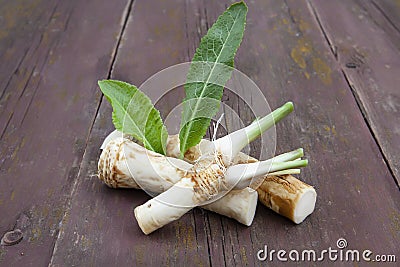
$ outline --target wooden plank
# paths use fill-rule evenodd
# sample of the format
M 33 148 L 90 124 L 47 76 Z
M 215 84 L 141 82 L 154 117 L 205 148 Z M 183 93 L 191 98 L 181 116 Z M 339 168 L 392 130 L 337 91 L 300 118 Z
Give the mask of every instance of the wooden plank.
M 1 156 L 0 203 L 0 235 L 15 228 L 21 229 L 25 237 L 18 245 L 0 247 L 0 264 L 6 266 L 42 266 L 49 263 L 53 248 L 72 188 L 76 178 L 87 140 L 99 103 L 101 95 L 97 89 L 96 79 L 107 76 L 111 63 L 115 46 L 121 26 L 120 22 L 121 16 L 126 8 L 127 1 L 95 1 L 61 1 L 55 6 L 48 24 L 42 32 L 38 31 L 30 44 L 26 59 L 21 62 L 20 75 L 31 74 L 30 78 L 21 80 L 18 72 L 7 88 L 12 94 L 10 98 L 11 103 L 5 110 L 14 112 L 12 118 L 5 126 L 0 145 Z M 30 12 L 21 13 L 21 21 L 29 20 Z M 4 122 L 2 113 L 2 128 Z
M 399 237 L 397 223 L 399 216 L 399 198 L 398 189 L 380 154 L 379 149 L 371 135 L 357 106 L 343 73 L 322 34 L 306 3 L 302 1 L 287 1 L 283 3 L 276 1 L 259 1 L 249 5 L 249 17 L 244 44 L 238 54 L 238 68 L 255 80 L 271 103 L 280 103 L 291 99 L 295 104 L 295 113 L 277 126 L 278 147 L 276 151 L 281 152 L 302 146 L 310 163 L 300 177 L 315 186 L 319 195 L 315 213 L 302 224 L 295 227 L 278 217 L 270 216 L 268 211 L 260 205 L 252 228 L 253 252 L 266 243 L 273 248 L 323 249 L 330 246 L 335 247 L 336 240 L 340 237 L 346 238 L 351 248 L 362 248 L 367 247 L 374 251 L 386 251 L 396 254 Z M 338 17 L 342 10 L 337 9 L 333 3 L 330 10 L 332 17 Z M 371 240 L 386 240 L 377 242 Z M 268 217 L 268 224 L 264 223 Z
M 382 29 L 386 34 L 388 38 L 392 41 L 393 45 L 397 47 L 398 50 L 400 50 L 400 28 L 398 28 L 391 18 L 386 14 L 384 10 L 381 6 L 385 1 L 374 1 L 354 0 L 358 10 L 359 17 L 368 20 L 372 22 Z M 400 5 L 398 5 L 397 9 L 398 17 L 400 14 Z
M 400 2 L 397 0 L 378 0 L 380 1 L 375 0 L 371 0 L 372 2 L 382 13 L 397 30 L 398 31 L 400 31 Z
M 100 146 L 104 138 L 113 128 L 111 121 L 111 109 L 107 101 L 103 100 L 87 147 L 75 192 L 72 198 L 72 204 L 66 220 L 61 230 L 51 265 L 58 266 L 66 265 L 121 266 L 131 265 L 140 266 L 174 266 L 180 263 L 191 262 L 201 266 L 209 265 L 206 222 L 202 218 L 203 211 L 196 210 L 186 215 L 180 220 L 165 227 L 156 235 L 144 236 L 133 217 L 133 208 L 145 202 L 149 197 L 143 192 L 135 190 L 115 190 L 109 189 L 96 178 L 91 175 L 96 172 Z M 144 1 L 139 1 L 134 3 L 123 37 L 112 74 L 112 78 L 124 80 L 139 85 L 151 75 L 165 67 L 188 60 L 185 27 L 185 5 L 183 1 L 166 2 Z M 166 98 L 176 102 L 177 95 L 173 93 Z M 171 107 L 167 105 L 161 110 L 165 112 Z
M 400 91 L 398 87 L 400 80 L 400 52 L 393 44 L 385 32 L 381 29 L 367 16 L 362 16 L 363 10 L 353 1 L 339 1 L 334 4 L 323 1 L 312 1 L 316 15 L 321 17 L 320 23 L 331 45 L 334 46 L 338 61 L 350 85 L 359 104 L 363 110 L 365 118 L 368 122 L 399 184 L 400 178 L 400 156 L 398 152 L 400 145 Z M 338 20 L 330 11 L 333 7 L 340 12 L 342 19 Z
M 0 95 L 2 95 L 1 100 L 4 96 L 5 90 L 14 72 L 20 71 L 19 66 L 26 57 L 27 51 L 32 44 L 35 37 L 39 36 L 45 29 L 54 13 L 58 1 L 50 0 L 39 0 L 37 1 L 0 1 L 1 10 L 0 11 L 1 20 L 0 37 L 0 56 L 1 62 L 5 62 L 8 64 L 1 64 L 0 69 Z
M 314 249 L 320 251 L 329 247 L 336 248 L 336 239 L 343 237 L 347 239 L 351 248 L 369 249 L 377 253 L 395 253 L 399 242 L 398 227 L 400 197 L 392 176 L 386 167 L 377 145 L 372 137 L 341 70 L 307 4 L 300 1 L 249 1 L 248 22 L 243 44 L 238 53 L 237 66 L 259 85 L 273 108 L 290 99 L 296 103 L 296 112 L 278 126 L 278 153 L 304 146 L 310 165 L 300 177 L 316 187 L 319 196 L 315 213 L 302 224 L 297 226 L 260 205 L 252 226 L 247 228 L 234 221 L 209 212 L 195 209 L 179 220 L 147 236 L 143 235 L 132 217 L 132 209 L 149 199 L 143 192 L 134 190 L 114 190 L 106 188 L 93 176 L 100 151 L 98 149 L 103 139 L 112 129 L 110 106 L 103 100 L 91 135 L 69 211 L 63 224 L 52 261 L 52 265 L 133 265 L 138 266 L 167 265 L 200 266 L 207 265 L 222 266 L 265 265 L 257 260 L 256 253 L 266 245 L 271 249 Z M 179 0 L 170 3 L 147 1 L 135 2 L 113 70 L 112 77 L 139 85 L 156 71 L 189 58 L 205 30 L 228 5 L 229 1 L 185 2 Z M 169 95 L 167 103 L 176 103 L 179 93 Z M 232 99 L 231 104 L 239 106 L 238 101 Z M 166 107 L 162 112 L 168 111 L 172 107 Z
M 32 1 L 28 4 L 21 1 L 2 1 L 0 11 L 0 15 L 2 19 L 0 31 L 0 60 L 6 64 L 0 64 L 0 135 L 1 137 L 13 114 L 13 108 L 20 95 L 22 94 L 26 84 L 32 77 L 34 65 L 27 62 L 31 60 L 32 55 L 43 38 L 44 34 L 48 34 L 47 28 L 53 25 L 52 21 L 57 5 L 56 1 L 46 0 L 48 1 Z M 40 68 L 42 62 L 38 62 L 37 68 Z
M 104 265 L 111 263 L 118 265 L 161 265 L 194 264 L 198 266 L 210 265 L 209 259 L 215 266 L 223 265 L 225 260 L 224 240 L 220 237 L 223 230 L 221 216 L 196 209 L 177 221 L 159 230 L 157 235 L 145 236 L 141 233 L 133 219 L 131 212 L 132 208 L 146 201 L 148 197 L 141 192 L 129 190 L 125 195 L 126 190 L 117 192 L 106 188 L 99 181 L 87 178 L 96 170 L 96 163 L 92 159 L 98 159 L 99 153 L 98 148 L 106 134 L 112 130 L 110 106 L 103 102 L 91 136 L 94 150 L 88 149 L 81 172 L 83 182 L 78 184 L 76 193 L 73 197 L 73 204 L 68 217 L 68 222 L 62 231 L 57 245 L 62 251 L 57 249 L 53 259 L 54 266 L 63 263 L 74 265 L 88 264 L 95 265 Z M 211 24 L 225 7 L 220 5 L 211 18 L 205 16 L 206 9 L 201 3 L 197 7 L 197 3 L 182 9 L 185 5 L 177 1 L 173 6 L 170 2 L 160 6 L 155 12 L 152 1 L 135 2 L 133 14 L 129 21 L 117 58 L 112 77 L 139 84 L 156 71 L 172 64 L 181 62 L 190 58 L 201 37 L 207 31 L 207 24 Z M 182 99 L 182 93 L 175 92 L 162 99 L 165 106 L 159 105 L 163 115 Z M 81 247 L 79 239 L 89 240 L 90 246 Z M 236 229 L 237 223 L 228 219 L 224 224 L 229 224 Z M 116 228 L 99 226 L 114 224 L 112 218 L 116 218 Z M 157 258 L 148 253 L 150 247 L 157 252 Z M 139 62 L 154 62 L 154 66 L 147 64 L 144 69 Z M 77 218 L 84 216 L 86 223 L 77 223 Z M 129 227 L 119 228 L 121 220 Z M 99 254 L 108 254 L 107 258 L 96 256 Z M 197 19 L 188 19 L 185 26 L 185 17 Z M 133 36 L 147 36 L 140 39 Z M 91 208 L 82 210 L 82 206 Z M 115 250 L 110 251 L 110 247 L 115 247 Z M 158 60 L 150 61 L 150 57 Z M 79 241 L 71 243 L 71 239 Z M 168 20 L 168 24 L 162 23 Z

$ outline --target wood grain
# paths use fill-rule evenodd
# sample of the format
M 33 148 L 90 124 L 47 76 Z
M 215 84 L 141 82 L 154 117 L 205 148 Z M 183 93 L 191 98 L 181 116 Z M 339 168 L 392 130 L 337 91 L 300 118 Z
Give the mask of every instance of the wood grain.
M 400 15 L 399 17 L 400 11 L 400 2 L 397 0 L 371 0 L 374 5 L 375 5 L 377 9 L 379 9 L 382 13 L 393 26 L 394 27 L 400 32 Z
M 125 8 L 126 0 L 110 3 L 106 1 L 61 1 L 56 5 L 48 1 L 51 16 L 47 16 L 48 24 L 44 26 L 39 21 L 36 27 L 46 27 L 41 30 L 37 29 L 31 39 L 25 38 L 16 42 L 25 41 L 29 43 L 18 45 L 27 47 L 28 51 L 6 89 L 10 96 L 2 108 L 1 119 L 2 134 L 0 148 L 1 153 L 0 206 L 0 235 L 16 227 L 24 232 L 24 239 L 17 245 L 8 247 L 0 247 L 0 255 L 1 266 L 42 266 L 49 263 L 53 248 L 72 188 L 75 181 L 86 145 L 86 141 L 91 128 L 101 95 L 97 88 L 96 80 L 108 74 L 116 42 L 120 28 L 120 16 Z M 42 11 L 46 16 L 49 12 L 33 9 L 26 12 L 16 12 L 15 20 L 23 22 L 40 15 L 31 15 Z M 24 24 L 17 24 L 8 33 L 10 37 L 19 33 L 20 26 L 24 32 Z M 110 10 L 109 14 L 104 17 L 104 10 Z M 13 114 L 11 119 L 5 119 L 9 113 Z
M 90 177 L 89 173 L 95 173 L 97 168 L 97 161 L 100 152 L 99 148 L 105 136 L 113 130 L 110 105 L 104 100 L 101 105 L 89 142 L 78 179 L 77 188 L 73 195 L 71 208 L 68 212 L 68 219 L 62 229 L 51 264 L 55 266 L 70 265 L 80 265 L 103 266 L 111 265 L 122 266 L 130 265 L 141 266 L 172 266 L 184 262 L 191 262 L 201 266 L 209 266 L 208 245 L 206 235 L 207 228 L 201 216 L 197 215 L 201 211 L 195 211 L 186 215 L 180 220 L 165 227 L 156 235 L 144 236 L 133 217 L 133 208 L 143 203 L 149 198 L 144 192 L 136 190 L 110 190 L 95 177 Z M 117 55 L 111 77 L 131 82 L 139 85 L 155 72 L 161 69 L 188 59 L 185 44 L 184 3 L 176 0 L 174 4 L 164 2 L 157 4 L 158 8 L 154 9 L 154 1 L 139 1 L 134 3 Z M 166 97 L 172 100 L 177 96 L 173 94 Z M 160 109 L 165 112 L 168 106 Z M 77 241 L 71 243 L 71 238 Z
M 247 1 L 249 11 L 244 40 L 235 60 L 235 66 L 255 81 L 273 109 L 290 100 L 295 103 L 295 112 L 277 126 L 277 154 L 303 146 L 309 165 L 299 177 L 317 188 L 318 198 L 315 212 L 299 226 L 259 204 L 252 227 L 246 227 L 228 218 L 196 208 L 183 217 L 148 236 L 143 235 L 133 217 L 132 209 L 150 198 L 142 191 L 109 189 L 96 178 L 97 163 L 103 138 L 113 130 L 110 105 L 101 95 L 96 83 L 98 79 L 114 78 L 140 85 L 153 74 L 171 65 L 190 60 L 201 38 L 219 15 L 230 5 L 231 1 L 191 1 L 187 0 L 155 1 L 52 1 L 38 0 L 25 7 L 26 1 L 1 1 L 0 15 L 14 14 L 20 23 L 13 23 L 13 18 L 5 17 L 7 27 L 0 30 L 0 60 L 9 63 L 0 65 L 0 125 L 1 134 L 0 189 L 0 235 L 17 227 L 24 232 L 24 240 L 13 246 L 0 246 L 0 265 L 9 266 L 180 266 L 260 266 L 280 264 L 276 262 L 259 262 L 256 253 L 266 245 L 271 249 L 314 249 L 318 252 L 331 247 L 335 250 L 337 238 L 346 238 L 350 249 L 368 249 L 377 254 L 397 254 L 400 241 L 400 197 L 396 177 L 398 173 L 398 100 L 399 53 L 395 1 L 286 1 L 261 0 Z M 225 93 L 223 102 L 236 111 L 244 122 L 248 123 L 257 115 L 236 95 Z M 182 100 L 183 92 L 180 86 L 167 93 L 157 104 L 164 118 Z M 260 145 L 256 143 L 250 146 L 252 155 L 260 155 Z M 237 123 L 227 117 L 226 122 L 231 126 Z M 260 102 L 257 98 L 252 98 L 251 106 Z M 157 93 L 164 93 L 167 88 L 159 88 Z M 307 266 L 318 265 L 307 261 Z M 330 262 L 326 260 L 322 264 L 329 266 Z M 347 262 L 335 262 L 340 266 Z M 293 266 L 300 263 L 284 263 Z
M 55 14 L 58 4 L 54 1 L 33 1 L 29 4 L 23 4 L 22 1 L 10 1 L 3 4 L 0 12 L 3 19 L 2 26 L 0 32 L 0 57 L 1 61 L 7 63 L 0 66 L 0 138 L 4 135 L 14 113 L 15 105 L 24 94 L 29 81 L 37 79 L 37 74 L 43 66 L 45 58 L 44 54 L 49 51 L 43 49 L 44 46 L 51 47 L 55 39 L 54 36 L 59 34 L 51 33 L 50 29 L 54 29 L 61 25 L 56 25 Z M 56 23 L 63 23 L 64 17 L 58 19 Z M 40 45 L 42 49 L 38 49 Z
M 368 247 L 381 252 L 384 248 L 395 253 L 399 237 L 396 226 L 399 210 L 396 204 L 399 200 L 398 190 L 392 176 L 386 167 L 377 145 L 372 137 L 361 113 L 357 107 L 349 86 L 316 21 L 311 14 L 308 5 L 301 1 L 287 1 L 283 3 L 272 1 L 261 1 L 253 5 L 249 3 L 249 17 L 246 36 L 238 56 L 237 67 L 250 76 L 260 86 L 270 103 L 281 103 L 290 99 L 295 103 L 295 112 L 277 126 L 278 152 L 286 151 L 300 146 L 304 147 L 311 164 L 303 171 L 300 178 L 316 187 L 319 196 L 315 213 L 302 224 L 298 226 L 286 225 L 275 218 L 268 221 L 268 227 L 257 216 L 267 216 L 260 205 L 252 228 L 253 251 L 262 244 L 267 242 L 268 246 L 275 247 L 318 248 L 331 246 L 340 237 L 345 237 L 354 248 Z M 380 242 L 369 242 L 373 235 Z M 383 193 L 386 198 L 379 198 Z M 284 236 L 284 238 L 270 238 Z M 331 12 L 336 9 L 332 7 Z
M 256 256 L 257 251 L 267 245 L 271 248 L 322 249 L 335 245 L 337 239 L 344 236 L 353 248 L 368 248 L 377 252 L 387 251 L 394 253 L 399 239 L 397 224 L 399 210 L 396 204 L 400 200 L 397 187 L 372 136 L 343 73 L 308 5 L 297 1 L 280 2 L 276 1 L 257 1 L 249 3 L 249 15 L 244 42 L 238 53 L 237 66 L 257 82 L 273 108 L 288 100 L 294 100 L 297 111 L 278 126 L 278 151 L 283 152 L 303 145 L 311 164 L 300 177 L 316 187 L 319 197 L 315 213 L 302 224 L 297 226 L 260 205 L 253 225 L 248 228 L 215 214 L 196 209 L 147 237 L 141 233 L 131 214 L 134 207 L 145 202 L 148 198 L 143 192 L 132 190 L 111 190 L 89 175 L 96 170 L 96 163 L 99 153 L 98 149 L 105 135 L 112 130 L 109 105 L 103 100 L 89 143 L 66 222 L 63 226 L 52 263 L 57 266 L 64 263 L 78 265 L 125 265 L 134 264 L 140 266 L 166 265 L 225 266 L 261 265 Z M 134 5 L 113 70 L 112 77 L 128 81 L 138 85 L 155 72 L 172 64 L 189 59 L 201 36 L 228 4 L 224 2 L 189 2 L 175 1 L 164 5 L 159 3 L 156 10 L 152 1 L 137 1 Z M 163 113 L 171 109 L 178 101 L 179 91 L 162 102 L 171 107 L 160 106 Z M 225 101 L 238 109 L 239 101 Z M 244 116 L 252 116 L 245 111 L 237 110 Z
M 10 90 L 9 86 L 12 79 L 22 79 L 25 68 L 21 68 L 21 64 L 28 59 L 27 54 L 31 46 L 35 47 L 38 41 L 33 39 L 39 39 L 44 33 L 51 22 L 58 3 L 58 1 L 47 0 L 21 1 L 0 1 L 0 7 L 1 24 L 0 33 L 0 61 L 5 63 L 0 65 L 0 103 L 2 108 L 11 93 L 18 90 Z M 29 75 L 29 70 L 24 74 Z
M 400 83 L 400 64 L 399 60 L 400 52 L 388 37 L 386 33 L 367 16 L 363 15 L 364 9 L 352 1 L 336 1 L 335 3 L 323 1 L 310 1 L 316 15 L 324 18 L 320 21 L 322 29 L 325 33 L 331 46 L 335 48 L 335 53 L 341 69 L 355 96 L 364 116 L 371 128 L 374 136 L 379 144 L 388 163 L 399 185 L 400 179 L 400 156 L 397 152 L 400 147 L 400 91 L 397 87 Z M 339 21 L 330 11 L 333 7 L 342 15 Z M 373 34 L 374 38 L 370 38 Z
M 361 18 L 367 17 L 368 22 L 373 23 L 384 31 L 387 39 L 391 40 L 394 46 L 400 51 L 400 24 L 394 22 L 394 20 L 399 18 L 400 12 L 400 4 L 395 5 L 395 1 L 373 1 L 355 0 L 353 1 L 358 7 L 358 13 Z M 393 14 L 397 14 L 398 15 L 393 17 Z

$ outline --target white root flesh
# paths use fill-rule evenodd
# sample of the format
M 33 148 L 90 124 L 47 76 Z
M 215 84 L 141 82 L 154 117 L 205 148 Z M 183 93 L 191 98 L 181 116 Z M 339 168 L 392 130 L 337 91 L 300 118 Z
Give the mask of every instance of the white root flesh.
M 291 220 L 297 224 L 301 223 L 308 216 L 314 211 L 317 195 L 316 190 L 310 185 L 303 182 L 291 175 L 279 175 L 279 171 L 276 175 L 272 173 L 262 177 L 260 182 L 255 181 L 254 184 L 257 186 L 253 188 L 257 190 L 260 202 L 277 213 Z M 185 155 L 185 160 L 191 163 L 202 155 L 203 147 L 207 146 L 211 141 L 203 139 L 200 144 L 189 149 Z M 179 135 L 173 135 L 168 137 L 167 155 L 171 157 L 179 157 Z M 251 163 L 257 162 L 258 160 L 241 152 L 234 158 L 233 165 Z
M 234 159 L 243 148 L 248 144 L 258 137 L 264 132 L 271 128 L 278 122 L 284 118 L 293 111 L 293 102 L 288 102 L 283 105 L 262 118 L 258 119 L 249 125 L 243 128 L 211 142 L 212 143 L 205 144 L 206 149 L 208 150 L 206 154 L 220 154 L 222 163 L 226 166 L 230 166 Z
M 178 219 L 194 207 L 194 199 L 195 193 L 193 189 L 194 185 L 192 181 L 187 178 L 183 178 L 169 189 L 156 197 L 139 206 L 134 209 L 134 215 L 142 231 L 147 235 L 167 224 Z
M 185 172 L 191 168 L 192 164 L 186 162 L 175 158 L 165 157 L 157 153 L 150 151 L 128 139 L 118 137 L 109 142 L 103 150 L 98 163 L 99 177 L 102 180 L 110 187 L 117 188 L 138 188 L 143 187 L 145 190 L 156 193 L 163 192 L 179 181 L 183 177 Z M 137 184 L 135 179 L 140 179 L 140 186 Z
M 203 208 L 212 211 L 216 213 L 221 214 L 234 219 L 243 224 L 247 226 L 251 225 L 254 218 L 258 199 L 258 192 L 248 187 L 241 190 L 232 190 L 227 194 L 221 198 L 209 204 L 201 206 Z
M 261 202 L 266 206 L 278 213 L 288 218 L 297 224 L 303 222 L 306 217 L 312 213 L 315 207 L 316 199 L 317 195 L 315 190 L 313 187 L 302 182 L 290 175 L 284 175 L 282 176 L 267 176 L 266 178 L 257 190 Z
M 282 169 L 278 168 L 274 169 L 275 166 L 268 161 L 234 165 L 225 169 L 224 156 L 218 153 L 214 153 L 215 157 L 208 162 L 201 156 L 201 160 L 197 161 L 187 176 L 174 185 L 169 189 L 146 203 L 135 208 L 134 213 L 140 227 L 146 235 L 160 228 L 169 223 L 178 219 L 191 209 L 197 206 L 203 205 L 208 201 L 212 201 L 219 193 L 225 191 L 230 184 L 236 185 L 242 176 L 249 182 L 245 186 L 250 185 L 251 175 L 258 176 L 266 174 L 270 170 L 269 165 L 275 171 L 307 165 L 307 161 L 295 160 L 289 162 L 289 166 L 286 162 L 279 162 L 278 165 L 286 164 Z M 201 168 L 196 165 L 209 166 L 205 168 Z M 234 168 L 234 171 L 230 172 L 230 168 Z M 259 168 L 263 172 L 256 172 Z M 262 164 L 261 168 L 257 167 Z M 245 173 L 250 170 L 249 174 Z
M 142 189 L 156 193 L 162 193 L 184 178 L 187 171 L 193 165 L 176 158 L 166 157 L 147 150 L 141 146 L 127 139 L 121 138 L 121 134 L 116 136 L 104 144 L 104 149 L 100 157 L 98 166 L 99 174 L 99 178 L 112 188 L 131 188 Z M 258 198 L 258 194 L 254 189 L 247 188 L 242 190 L 233 190 L 220 199 L 203 207 L 204 208 L 234 219 L 248 226 L 251 224 L 254 217 Z M 190 207 L 191 203 L 185 203 L 181 196 L 183 188 L 179 188 L 174 192 L 179 199 L 176 205 L 186 205 Z M 162 209 L 161 214 L 166 211 L 161 208 L 163 205 L 155 201 L 146 204 L 151 204 L 152 210 Z M 178 216 L 181 212 L 186 213 L 185 208 L 171 208 L 173 216 Z M 146 220 L 146 214 L 143 214 L 141 220 L 139 220 L 139 224 L 144 232 L 147 232 L 146 228 L 140 221 Z M 174 203 L 174 196 L 170 199 L 160 200 L 169 203 Z M 140 186 L 136 183 L 135 179 L 140 179 Z
M 311 186 L 302 182 L 291 175 L 277 176 L 268 175 L 262 178 L 265 180 L 257 190 L 260 202 L 271 209 L 297 223 L 302 222 L 307 216 L 313 212 L 316 200 L 316 194 L 315 189 Z M 255 202 L 254 191 L 247 188 L 244 190 L 233 190 L 228 194 L 217 201 L 205 206 L 205 208 L 229 217 L 233 218 L 246 225 L 250 225 L 254 215 L 256 205 L 249 202 Z M 103 153 L 99 162 L 100 177 L 108 186 L 116 188 L 126 187 L 127 188 L 140 188 L 132 177 L 124 162 L 118 160 L 118 164 L 112 163 L 112 165 L 117 165 L 116 172 L 110 167 L 100 163 L 105 162 L 110 162 L 117 157 L 108 153 Z M 185 154 L 185 160 L 192 163 L 202 155 L 202 146 L 207 145 L 210 141 L 203 139 L 200 144 L 189 149 Z M 180 153 L 179 148 L 179 138 L 176 134 L 168 137 L 167 148 L 167 155 L 170 157 L 179 157 Z M 239 153 L 232 164 L 252 163 L 257 161 L 257 160 L 243 153 Z M 167 186 L 153 187 L 160 188 L 168 188 L 172 184 L 167 182 Z M 228 197 L 232 194 L 243 194 L 239 197 Z M 122 132 L 117 135 L 113 132 L 115 136 L 122 137 Z M 223 208 L 230 210 L 228 212 L 222 211 Z M 107 144 L 106 139 L 103 144 L 103 148 Z M 161 183 L 166 182 L 161 180 L 155 183 Z M 107 156 L 111 159 L 104 160 Z M 288 183 L 294 186 L 287 186 Z M 229 203 L 224 202 L 230 199 Z M 242 212 L 247 210 L 247 214 Z M 219 206 L 217 209 L 213 206 Z M 243 199 L 243 201 L 238 200 Z
M 197 185 L 188 178 L 184 178 L 167 191 L 148 201 L 144 204 L 139 206 L 134 209 L 134 214 L 141 229 L 145 234 L 149 234 L 167 224 L 180 218 L 194 207 L 196 207 L 201 200 L 197 200 L 199 195 L 194 189 Z M 256 191 L 250 188 L 246 188 L 242 190 L 233 190 L 221 198 L 207 205 L 200 206 L 203 208 L 233 218 L 246 225 L 249 226 L 254 218 L 258 195 Z
M 290 175 L 268 175 L 263 177 L 263 180 L 260 185 L 256 188 L 260 202 L 277 213 L 286 217 L 297 224 L 301 223 L 308 216 L 314 211 L 317 195 L 316 191 L 312 186 L 305 183 Z M 243 153 L 239 153 L 234 162 L 237 164 L 256 162 L 258 160 Z

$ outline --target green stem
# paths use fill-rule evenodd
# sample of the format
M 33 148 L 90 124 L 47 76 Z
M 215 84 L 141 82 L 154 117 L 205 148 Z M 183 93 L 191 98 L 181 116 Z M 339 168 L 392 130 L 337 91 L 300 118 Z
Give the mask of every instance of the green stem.
M 281 154 L 272 158 L 267 160 L 266 162 L 283 162 L 292 161 L 300 158 L 304 156 L 304 153 L 302 148 L 300 148 L 293 151 Z
M 293 102 L 288 102 L 282 106 L 266 116 L 254 122 L 248 126 L 223 137 L 213 142 L 215 146 L 225 157 L 226 164 L 230 164 L 231 160 L 248 144 L 274 125 L 277 122 L 286 117 L 289 113 L 293 111 Z
M 266 116 L 254 122 L 247 127 L 246 128 L 245 127 L 248 138 L 248 143 L 250 143 L 264 132 L 273 126 L 278 122 L 284 118 L 293 111 L 294 107 L 292 102 L 288 102 L 279 108 L 278 108 Z
M 282 171 L 283 170 L 297 168 L 304 167 L 308 165 L 308 161 L 307 159 L 305 160 L 295 160 L 287 162 L 275 162 L 271 164 L 269 171 L 270 172 Z M 268 165 L 267 167 L 269 167 Z
M 307 166 L 309 160 L 294 160 L 286 162 L 271 162 L 267 160 L 267 161 L 245 164 L 240 164 L 229 167 L 226 175 L 230 180 L 230 177 L 238 177 L 239 174 L 241 180 L 244 181 L 257 177 L 265 175 L 269 173 L 286 170 L 291 169 L 295 169 Z

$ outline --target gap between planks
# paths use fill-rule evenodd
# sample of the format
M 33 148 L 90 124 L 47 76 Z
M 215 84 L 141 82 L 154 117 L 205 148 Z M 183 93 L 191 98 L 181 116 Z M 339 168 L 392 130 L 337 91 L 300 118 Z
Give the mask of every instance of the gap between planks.
M 400 29 L 398 27 L 393 21 L 385 12 L 374 0 L 371 1 L 372 4 L 382 15 L 389 23 L 394 29 L 396 29 L 397 32 L 400 33 Z
M 121 29 L 118 35 L 116 43 L 112 52 L 111 57 L 109 69 L 107 75 L 107 79 L 111 78 L 113 71 L 119 48 L 126 28 L 129 17 L 132 11 L 135 0 L 129 0 L 123 12 L 121 22 Z M 67 203 L 65 207 L 65 211 L 61 220 L 61 222 L 65 221 L 65 217 L 66 217 L 71 208 L 72 201 L 73 195 L 76 190 L 78 182 L 78 178 L 80 174 L 83 160 L 87 151 L 88 142 L 91 135 L 94 124 L 98 115 L 101 104 L 104 96 L 102 95 L 96 108 L 96 111 L 94 115 L 91 123 L 89 127 L 89 131 L 85 142 L 84 151 L 79 165 L 79 169 L 72 187 L 69 198 L 68 197 Z M 58 234 L 54 244 L 48 266 L 52 266 L 53 262 L 54 256 L 58 249 L 58 241 L 62 233 L 62 226 L 58 230 Z
M 390 164 L 387 157 L 382 148 L 378 139 L 377 134 L 373 129 L 371 125 L 371 121 L 369 118 L 363 103 L 359 95 L 355 89 L 355 85 L 351 83 L 345 69 L 341 66 L 338 57 L 337 50 L 335 46 L 327 33 L 326 29 L 323 26 L 321 22 L 320 17 L 318 13 L 310 1 L 311 0 L 307 0 L 307 5 L 311 13 L 314 17 L 335 59 L 352 94 L 356 102 L 358 108 L 366 124 L 373 139 L 376 144 L 383 159 L 398 189 L 400 189 L 400 185 Z M 391 22 L 386 16 L 383 16 L 387 19 Z

